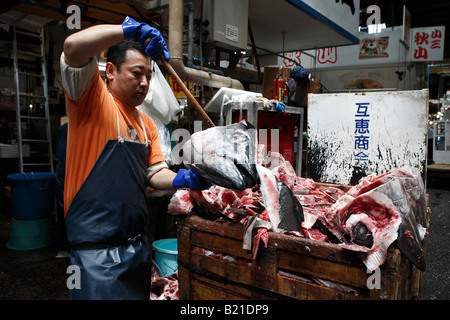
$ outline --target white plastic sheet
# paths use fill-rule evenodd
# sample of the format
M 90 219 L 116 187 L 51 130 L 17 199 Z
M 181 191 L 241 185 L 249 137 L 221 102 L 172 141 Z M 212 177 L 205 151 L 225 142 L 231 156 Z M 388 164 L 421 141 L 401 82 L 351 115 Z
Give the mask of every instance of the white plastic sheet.
M 179 104 L 163 74 L 156 63 L 152 62 L 152 76 L 150 81 L 149 90 L 145 99 L 141 106 L 138 109 L 147 114 L 154 119 L 158 119 L 165 125 L 169 124 L 173 119 L 174 116 L 180 112 L 182 108 Z

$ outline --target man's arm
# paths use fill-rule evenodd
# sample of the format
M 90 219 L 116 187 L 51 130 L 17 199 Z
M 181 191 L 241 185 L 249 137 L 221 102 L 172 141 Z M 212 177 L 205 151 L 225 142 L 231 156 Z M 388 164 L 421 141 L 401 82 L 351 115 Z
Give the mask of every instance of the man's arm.
M 124 34 L 121 25 L 98 25 L 83 30 L 73 34 L 66 38 L 63 48 L 66 62 L 69 66 L 76 68 L 80 68 L 86 65 L 90 59 L 113 45 L 123 40 L 124 40 Z
M 167 168 L 163 168 L 154 174 L 152 176 L 149 180 L 149 185 L 153 188 L 159 190 L 164 190 L 173 189 L 173 180 L 177 174 L 169 169 Z
M 65 56 L 66 63 L 72 67 L 79 68 L 84 66 L 88 63 L 90 59 L 111 46 L 120 42 L 125 39 L 134 39 L 143 45 L 147 54 L 156 62 L 160 55 L 163 55 L 165 60 L 170 61 L 170 54 L 162 35 L 158 30 L 144 23 L 140 23 L 128 17 L 127 16 L 121 25 L 97 25 L 78 32 L 71 35 L 65 40 L 63 49 Z M 146 45 L 146 39 L 150 40 Z
M 192 190 L 202 190 L 207 189 L 212 186 L 210 183 L 199 176 L 192 171 L 188 169 L 180 169 L 177 174 L 171 170 L 167 168 L 163 168 L 157 172 L 149 179 L 149 183 L 152 188 L 159 190 L 164 190 L 176 188 L 189 188 Z

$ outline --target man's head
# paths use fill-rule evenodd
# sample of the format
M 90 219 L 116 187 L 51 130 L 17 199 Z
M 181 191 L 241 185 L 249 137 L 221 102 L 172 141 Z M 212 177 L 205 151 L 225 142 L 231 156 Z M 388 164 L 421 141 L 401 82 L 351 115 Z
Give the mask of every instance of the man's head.
M 139 43 L 131 40 L 125 40 L 109 48 L 107 53 L 106 76 L 108 80 L 108 87 L 110 91 L 131 106 L 137 106 L 141 104 L 147 95 L 151 73 L 151 59 L 147 56 Z

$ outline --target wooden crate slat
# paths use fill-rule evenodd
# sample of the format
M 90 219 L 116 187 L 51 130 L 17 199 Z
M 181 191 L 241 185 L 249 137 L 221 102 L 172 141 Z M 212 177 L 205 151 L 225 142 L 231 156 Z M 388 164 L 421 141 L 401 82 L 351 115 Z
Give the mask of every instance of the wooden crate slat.
M 212 233 L 220 236 L 225 237 L 236 239 L 240 239 L 242 242 L 243 236 L 243 227 L 244 226 L 230 223 L 222 223 L 209 220 L 200 217 L 195 215 L 187 217 L 185 221 L 186 226 L 197 230 Z
M 236 286 L 225 285 L 222 283 L 214 281 L 205 277 L 200 277 L 197 275 L 191 279 L 192 283 L 192 293 L 191 300 L 248 300 L 250 297 L 250 292 L 243 290 L 240 287 Z
M 192 230 L 191 235 L 191 245 L 194 246 L 204 247 L 207 243 L 207 249 L 241 258 L 251 261 L 252 257 L 251 251 L 242 248 L 243 245 L 242 240 L 237 240 L 229 238 L 216 236 L 213 234 L 205 232 L 201 232 L 196 230 Z
M 278 275 L 277 277 L 278 285 L 280 293 L 290 296 L 297 299 L 304 300 L 324 300 L 322 299 L 331 300 L 359 300 L 363 298 L 361 295 L 357 296 L 351 293 L 347 293 L 321 286 L 309 283 L 306 283 L 299 280 L 284 276 L 285 275 Z
M 201 270 L 207 270 L 210 272 L 225 278 L 231 281 L 242 283 L 250 283 L 251 275 L 251 269 L 247 266 L 241 266 L 225 260 L 221 260 L 214 258 L 192 253 L 191 264 L 195 266 Z
M 354 286 L 361 287 L 365 287 L 368 275 L 366 274 L 365 269 L 350 266 L 322 259 L 317 258 L 313 256 L 300 255 L 296 255 L 286 252 L 280 252 L 277 267 L 280 269 L 288 270 L 296 272 L 300 272 L 304 274 L 314 276 L 326 280 L 330 280 L 336 282 L 345 283 Z
M 361 254 L 344 249 L 337 244 L 322 242 L 290 235 L 286 234 L 277 234 L 269 231 L 269 247 L 292 252 L 292 253 L 309 255 L 347 264 L 364 266 L 361 259 Z

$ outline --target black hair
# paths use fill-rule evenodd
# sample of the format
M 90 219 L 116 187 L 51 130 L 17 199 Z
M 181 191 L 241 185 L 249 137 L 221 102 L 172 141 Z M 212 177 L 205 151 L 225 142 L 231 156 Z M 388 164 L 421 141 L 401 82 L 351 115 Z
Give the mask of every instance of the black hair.
M 120 72 L 120 67 L 123 62 L 125 62 L 126 54 L 127 50 L 136 50 L 144 56 L 149 56 L 145 52 L 143 48 L 140 43 L 130 39 L 127 39 L 112 46 L 108 49 L 107 54 L 107 62 L 111 62 L 113 64 L 117 67 L 118 72 Z

